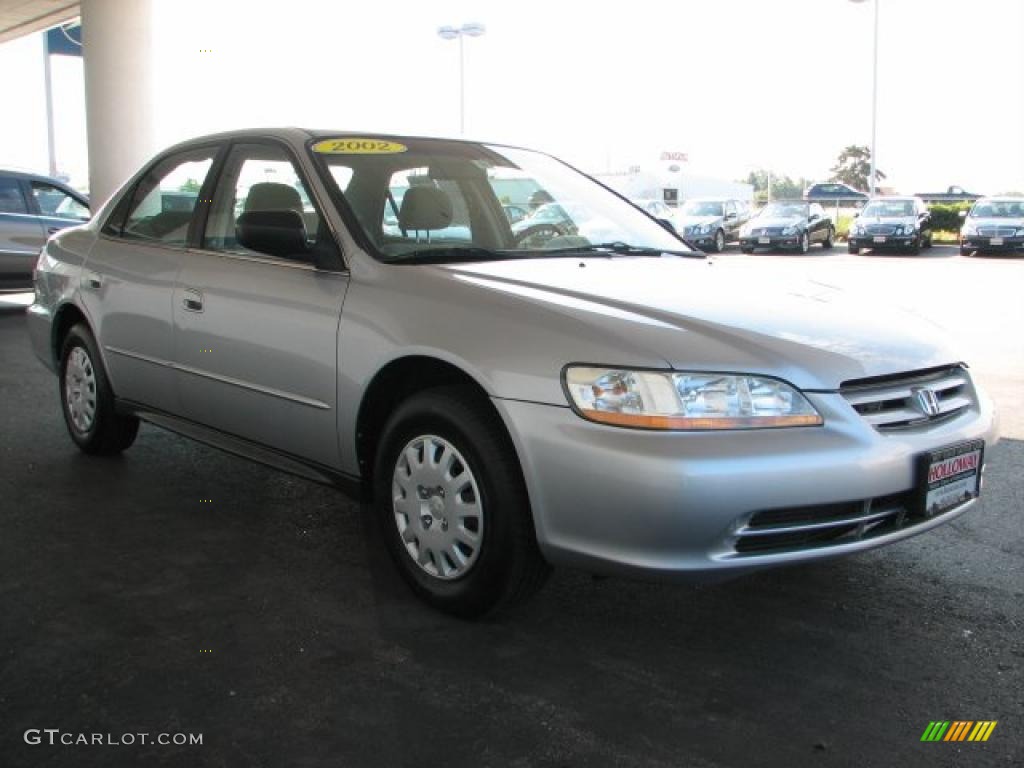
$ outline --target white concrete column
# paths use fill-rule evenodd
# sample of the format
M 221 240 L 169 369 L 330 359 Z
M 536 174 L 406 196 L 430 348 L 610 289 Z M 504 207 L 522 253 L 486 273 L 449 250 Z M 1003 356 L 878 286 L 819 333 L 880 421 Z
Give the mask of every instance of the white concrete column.
M 158 149 L 155 145 L 153 103 L 153 0 L 81 0 L 81 7 L 89 162 L 90 196 L 94 211 Z

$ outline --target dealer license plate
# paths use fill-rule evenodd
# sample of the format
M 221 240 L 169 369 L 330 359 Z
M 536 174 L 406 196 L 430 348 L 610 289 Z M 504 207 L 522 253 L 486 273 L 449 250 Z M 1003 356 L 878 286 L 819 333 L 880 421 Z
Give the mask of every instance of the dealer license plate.
M 996 246 L 1004 244 L 1004 239 L 1001 237 L 991 237 L 990 240 L 990 245 Z
M 770 243 L 770 239 L 771 238 L 762 236 L 758 238 L 758 242 L 761 244 L 768 244 Z
M 877 236 L 873 237 L 873 242 L 878 243 L 885 243 L 886 241 L 886 237 L 884 236 Z
M 980 492 L 984 447 L 984 441 L 976 440 L 925 453 L 920 459 L 920 509 L 926 517 L 934 517 L 977 497 Z

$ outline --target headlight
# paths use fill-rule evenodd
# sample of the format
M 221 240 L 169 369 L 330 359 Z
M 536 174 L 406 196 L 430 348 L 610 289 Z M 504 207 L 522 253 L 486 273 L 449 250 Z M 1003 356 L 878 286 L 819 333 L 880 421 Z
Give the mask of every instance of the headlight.
M 570 366 L 564 371 L 564 384 L 575 410 L 586 419 L 611 425 L 661 430 L 723 430 L 809 426 L 818 426 L 824 423 L 823 418 L 800 392 L 785 382 L 765 376 L 698 372 L 661 372 Z
M 903 234 L 908 235 L 913 235 L 916 230 L 916 226 L 912 224 L 904 224 L 901 230 Z
M 858 235 L 862 235 L 864 232 L 864 227 L 860 224 L 853 224 L 850 229 L 851 234 Z
M 697 225 L 695 228 L 695 232 L 698 234 L 708 234 L 711 230 L 711 225 L 707 224 Z
M 1024 236 L 1024 228 L 1018 228 L 1015 233 L 1016 234 L 1014 235 L 1019 237 Z

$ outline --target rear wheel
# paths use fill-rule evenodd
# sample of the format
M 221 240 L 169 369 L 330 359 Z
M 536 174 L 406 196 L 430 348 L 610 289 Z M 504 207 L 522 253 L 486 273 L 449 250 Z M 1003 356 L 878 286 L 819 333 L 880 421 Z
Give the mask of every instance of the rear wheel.
M 62 344 L 59 373 L 59 384 L 63 415 L 71 438 L 81 450 L 89 454 L 104 455 L 117 454 L 131 446 L 137 435 L 139 424 L 138 418 L 116 414 L 114 396 L 92 333 L 84 324 L 77 324 L 70 329 Z
M 822 244 L 823 249 L 830 249 L 833 247 L 835 234 L 833 229 L 830 226 L 826 231 L 826 236 Z
M 417 595 L 436 608 L 464 617 L 472 617 L 523 601 L 542 585 L 549 569 L 537 546 L 528 499 L 518 460 L 504 427 L 472 393 L 458 388 L 442 387 L 414 395 L 395 410 L 385 427 L 376 459 L 374 489 L 376 512 L 390 552 L 405 580 Z

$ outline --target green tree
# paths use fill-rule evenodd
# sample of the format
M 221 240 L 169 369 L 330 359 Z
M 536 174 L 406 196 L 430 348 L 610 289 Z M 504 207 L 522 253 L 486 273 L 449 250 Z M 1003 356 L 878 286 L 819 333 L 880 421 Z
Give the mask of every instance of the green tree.
M 807 180 L 802 178 L 796 181 L 787 175 L 771 172 L 771 199 L 798 199 L 802 197 L 803 191 L 808 184 Z M 763 202 L 768 199 L 768 187 L 769 171 L 762 169 L 750 173 L 741 182 L 751 184 L 754 188 L 755 200 Z
M 840 152 L 835 166 L 830 169 L 832 173 L 831 181 L 845 183 L 859 190 L 867 190 L 869 185 L 871 161 L 871 151 L 867 146 L 859 145 L 849 145 Z M 887 176 L 882 171 L 876 168 L 876 184 Z
M 200 183 L 195 178 L 190 178 L 179 186 L 179 192 L 185 192 L 198 193 L 201 187 Z

